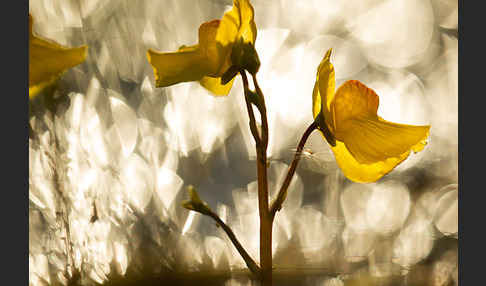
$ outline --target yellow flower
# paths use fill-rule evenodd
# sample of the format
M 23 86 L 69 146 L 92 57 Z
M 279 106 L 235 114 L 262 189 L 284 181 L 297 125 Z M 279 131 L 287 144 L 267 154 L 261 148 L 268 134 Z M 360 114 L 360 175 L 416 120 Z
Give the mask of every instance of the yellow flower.
M 183 46 L 176 52 L 162 53 L 149 49 L 147 53 L 148 60 L 153 68 L 157 87 L 165 87 L 182 82 L 199 81 L 201 85 L 216 95 L 227 95 L 231 89 L 236 72 L 231 76 L 230 81 L 225 84 L 221 84 L 221 78 L 234 64 L 232 57 L 232 51 L 237 48 L 242 44 L 248 44 L 253 46 L 256 39 L 257 32 L 254 20 L 254 11 L 252 6 L 248 0 L 234 0 L 232 9 L 224 14 L 222 20 L 213 20 L 202 24 L 199 29 L 199 44 L 187 47 Z
M 410 151 L 419 152 L 424 148 L 429 132 L 430 126 L 417 126 L 393 123 L 385 120 L 377 115 L 379 97 L 373 90 L 356 80 L 350 80 L 341 85 L 335 93 L 335 80 L 334 67 L 330 62 L 331 48 L 326 54 L 318 67 L 316 81 L 313 92 L 313 115 L 319 124 L 319 128 L 330 145 L 339 166 L 346 177 L 353 181 L 364 183 L 376 181 L 389 172 L 409 156 Z
M 34 35 L 32 30 L 33 22 L 31 14 L 29 14 L 29 99 L 34 98 L 41 90 L 54 82 L 64 71 L 81 63 L 85 60 L 87 51 L 87 46 L 82 46 L 74 48 L 70 48 L 64 47 L 52 41 L 40 38 Z

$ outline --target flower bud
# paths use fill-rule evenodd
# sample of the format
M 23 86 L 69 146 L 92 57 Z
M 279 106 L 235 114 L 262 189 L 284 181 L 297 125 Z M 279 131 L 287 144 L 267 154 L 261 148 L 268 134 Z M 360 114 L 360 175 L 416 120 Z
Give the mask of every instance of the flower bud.
M 210 209 L 206 203 L 201 200 L 197 192 L 194 187 L 191 184 L 187 189 L 189 193 L 190 199 L 182 202 L 182 206 L 187 209 L 201 213 L 206 215 L 210 215 L 212 211 Z

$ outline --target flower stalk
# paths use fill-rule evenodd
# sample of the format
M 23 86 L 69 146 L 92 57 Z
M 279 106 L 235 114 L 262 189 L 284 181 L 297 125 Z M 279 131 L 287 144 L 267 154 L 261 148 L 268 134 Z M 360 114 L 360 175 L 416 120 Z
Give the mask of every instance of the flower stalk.
M 225 224 L 219 217 L 218 215 L 213 212 L 212 212 L 208 215 L 215 220 L 218 224 L 225 232 L 226 233 L 233 244 L 244 260 L 246 264 L 252 273 L 253 273 L 258 277 L 260 277 L 261 273 L 261 269 L 260 268 L 246 251 L 238 240 L 233 232 L 230 227 Z
M 260 257 L 261 277 L 262 285 L 272 285 L 272 232 L 273 218 L 270 213 L 269 207 L 268 196 L 267 161 L 268 131 L 268 124 L 266 112 L 266 108 L 263 94 L 257 82 L 255 74 L 252 74 L 252 77 L 257 97 L 256 100 L 251 101 L 248 95 L 256 94 L 249 89 L 248 80 L 245 71 L 240 72 L 242 78 L 248 112 L 250 120 L 250 128 L 256 143 L 257 165 L 258 198 L 260 225 Z M 253 109 L 250 102 L 253 102 L 257 107 L 260 113 L 262 122 L 261 134 L 255 132 L 256 124 Z
M 219 226 L 223 229 L 233 244 L 244 260 L 246 264 L 252 273 L 259 277 L 261 272 L 260 268 L 251 257 L 243 247 L 230 227 L 225 224 L 216 213 L 213 212 L 207 204 L 207 203 L 201 200 L 197 192 L 193 186 L 189 186 L 188 188 L 190 199 L 182 203 L 183 207 L 190 210 L 198 212 L 202 214 L 210 217 L 214 219 Z
M 286 197 L 287 190 L 294 175 L 300 158 L 300 154 L 308 138 L 313 131 L 318 128 L 318 124 L 314 122 L 308 127 L 299 143 L 295 157 L 288 171 L 287 175 L 275 201 L 269 206 L 267 166 L 268 128 L 268 122 L 264 97 L 263 93 L 259 85 L 255 74 L 251 73 L 255 91 L 250 90 L 247 76 L 245 71 L 241 69 L 240 73 L 243 83 L 246 104 L 249 116 L 249 123 L 252 134 L 256 143 L 257 165 L 258 195 L 260 226 L 260 278 L 263 285 L 272 285 L 272 230 L 275 214 L 281 207 Z M 262 123 L 261 133 L 258 132 L 252 103 L 259 109 Z
M 295 154 L 292 162 L 288 169 L 287 174 L 283 183 L 278 193 L 276 199 L 272 203 L 270 209 L 270 214 L 273 220 L 275 216 L 276 212 L 280 210 L 287 196 L 287 191 L 291 181 L 295 173 L 298 164 L 300 160 L 302 151 L 307 140 L 311 133 L 318 128 L 316 120 L 306 129 L 298 145 L 297 150 Z

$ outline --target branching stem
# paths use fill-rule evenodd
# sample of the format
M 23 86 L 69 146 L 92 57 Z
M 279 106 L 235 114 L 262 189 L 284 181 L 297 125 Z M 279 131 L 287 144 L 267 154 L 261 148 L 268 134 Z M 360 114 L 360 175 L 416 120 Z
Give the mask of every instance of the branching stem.
M 245 70 L 240 70 L 240 74 L 242 78 L 247 109 L 249 117 L 249 121 L 250 129 L 256 143 L 257 165 L 258 191 L 259 216 L 260 220 L 260 267 L 256 266 L 246 252 L 237 241 L 232 232 L 216 215 L 212 217 L 221 225 L 235 245 L 252 272 L 257 273 L 261 281 L 263 286 L 268 286 L 272 285 L 272 227 L 274 218 L 277 211 L 280 210 L 287 194 L 287 190 L 294 175 L 305 143 L 310 135 L 318 126 L 316 122 L 313 122 L 304 133 L 299 143 L 294 159 L 289 167 L 286 177 L 282 186 L 279 191 L 276 199 L 269 209 L 268 193 L 267 164 L 268 130 L 268 123 L 264 95 L 257 81 L 255 74 L 252 74 L 253 83 L 255 88 L 255 92 L 250 90 L 247 76 Z M 258 130 L 252 105 L 255 105 L 259 110 L 262 124 L 261 129 L 261 134 Z
M 253 82 L 256 90 L 257 98 L 251 101 L 249 96 L 253 94 L 248 85 L 248 81 L 245 70 L 240 71 L 243 82 L 247 107 L 250 120 L 250 128 L 256 143 L 257 167 L 258 189 L 259 219 L 260 217 L 260 255 L 261 281 L 263 286 L 268 286 L 272 285 L 272 228 L 273 220 L 270 215 L 268 197 L 267 164 L 268 127 L 265 103 L 263 94 L 256 80 L 256 76 L 252 74 Z M 262 125 L 261 134 L 257 131 L 254 113 L 251 103 L 255 104 L 259 111 L 261 116 Z
M 314 121 L 306 130 L 303 135 L 298 145 L 297 150 L 295 154 L 292 162 L 288 169 L 287 174 L 283 183 L 277 195 L 276 199 L 272 202 L 270 210 L 270 214 L 273 219 L 277 211 L 281 209 L 282 205 L 286 198 L 288 188 L 295 172 L 301 156 L 302 151 L 307 140 L 310 135 L 317 127 L 317 123 Z

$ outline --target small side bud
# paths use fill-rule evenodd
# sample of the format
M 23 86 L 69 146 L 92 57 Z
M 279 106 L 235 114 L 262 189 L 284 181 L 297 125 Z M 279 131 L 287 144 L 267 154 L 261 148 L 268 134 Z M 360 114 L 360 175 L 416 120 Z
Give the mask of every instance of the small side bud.
M 191 185 L 186 189 L 188 190 L 190 199 L 182 202 L 182 206 L 187 209 L 190 210 L 198 212 L 204 214 L 208 215 L 212 212 L 206 203 L 201 200 L 197 192 L 194 187 Z

